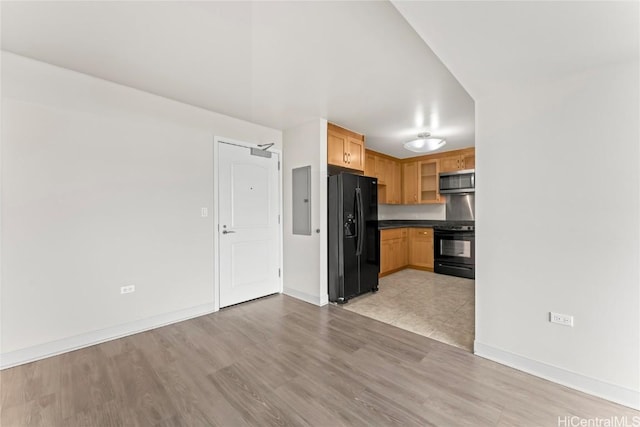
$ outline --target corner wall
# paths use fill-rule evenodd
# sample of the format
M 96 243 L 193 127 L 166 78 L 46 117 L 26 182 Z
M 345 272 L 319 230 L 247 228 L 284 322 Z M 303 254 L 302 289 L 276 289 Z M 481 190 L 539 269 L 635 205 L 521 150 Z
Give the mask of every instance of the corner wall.
M 283 132 L 283 230 L 284 262 L 283 281 L 284 293 L 289 295 L 320 306 L 328 303 L 327 248 L 327 120 L 317 119 Z M 311 165 L 311 192 L 312 236 L 294 235 L 292 231 L 292 169 Z
M 640 408 L 640 91 L 638 62 L 590 70 L 538 86 L 524 86 L 477 100 L 477 197 L 476 354 L 632 407 Z M 573 315 L 576 323 L 572 328 L 549 323 L 549 311 Z
M 11 366 L 213 311 L 214 250 L 213 173 L 213 135 L 255 143 L 274 143 L 281 148 L 281 132 L 2 51 L 2 206 L 1 367 Z M 135 285 L 135 293 L 120 295 L 120 286 Z M 201 208 L 208 208 L 209 217 L 201 216 Z

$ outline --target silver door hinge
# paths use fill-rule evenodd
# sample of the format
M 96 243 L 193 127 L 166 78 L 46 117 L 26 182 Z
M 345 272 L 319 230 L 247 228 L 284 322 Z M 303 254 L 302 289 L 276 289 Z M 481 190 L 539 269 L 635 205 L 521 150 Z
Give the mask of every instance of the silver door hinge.
M 280 170 L 280 162 L 279 160 L 277 164 L 278 170 Z
M 278 216 L 278 224 L 280 224 L 280 213 Z
M 278 272 L 278 276 L 281 277 L 281 270 L 279 267 Z

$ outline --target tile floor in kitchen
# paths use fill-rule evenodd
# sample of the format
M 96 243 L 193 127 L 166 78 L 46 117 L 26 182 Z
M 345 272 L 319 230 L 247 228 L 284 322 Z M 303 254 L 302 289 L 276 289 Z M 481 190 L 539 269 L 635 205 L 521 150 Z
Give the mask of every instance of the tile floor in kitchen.
M 474 280 L 410 269 L 406 269 L 379 279 L 379 292 L 356 297 L 341 307 L 345 309 L 398 327 L 473 352 L 475 318 L 475 289 Z

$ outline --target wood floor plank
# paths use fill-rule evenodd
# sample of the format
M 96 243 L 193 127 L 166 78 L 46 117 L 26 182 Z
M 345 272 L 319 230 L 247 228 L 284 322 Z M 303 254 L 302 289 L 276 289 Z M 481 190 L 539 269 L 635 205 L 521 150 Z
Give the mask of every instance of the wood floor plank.
M 175 426 L 388 426 L 459 426 L 557 426 L 558 417 L 571 416 L 586 418 L 619 416 L 640 417 L 640 412 L 602 400 L 475 356 L 462 350 L 334 306 L 317 307 L 280 294 L 221 310 L 216 313 L 6 370 L 0 372 L 0 426 L 5 427 L 44 426 L 48 427 Z
M 297 414 L 283 411 L 281 407 L 285 406 L 280 402 L 280 398 L 265 385 L 256 380 L 251 368 L 241 363 L 237 363 L 208 376 L 212 383 L 225 398 L 235 409 L 243 414 L 243 418 L 253 425 L 287 426 L 288 425 L 307 425 Z

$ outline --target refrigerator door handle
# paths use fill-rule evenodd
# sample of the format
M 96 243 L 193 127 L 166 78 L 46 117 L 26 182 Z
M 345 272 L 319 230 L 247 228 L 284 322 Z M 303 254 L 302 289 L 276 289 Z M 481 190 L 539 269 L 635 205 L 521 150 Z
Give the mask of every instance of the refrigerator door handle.
M 356 244 L 356 256 L 361 256 L 362 254 L 364 239 L 364 214 L 363 210 L 361 190 L 360 188 L 356 188 L 356 207 L 357 211 L 356 220 L 357 221 L 356 228 L 357 241 Z

